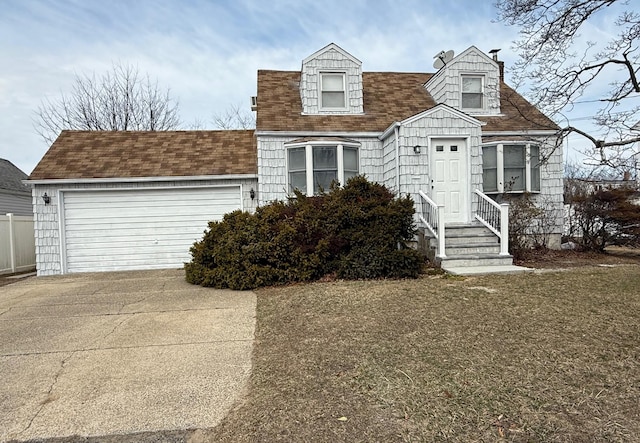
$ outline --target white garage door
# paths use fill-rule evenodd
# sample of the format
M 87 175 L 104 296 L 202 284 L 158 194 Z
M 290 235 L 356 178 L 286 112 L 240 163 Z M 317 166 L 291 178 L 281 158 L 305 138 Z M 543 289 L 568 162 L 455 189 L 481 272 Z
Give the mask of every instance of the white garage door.
M 209 221 L 221 219 L 223 215 L 241 207 L 240 186 L 224 187 L 120 190 L 98 191 L 67 191 L 63 193 L 64 205 L 64 235 L 66 259 L 66 272 L 80 272 L 149 269 L 179 267 L 190 260 L 189 249 L 195 241 L 201 239 Z

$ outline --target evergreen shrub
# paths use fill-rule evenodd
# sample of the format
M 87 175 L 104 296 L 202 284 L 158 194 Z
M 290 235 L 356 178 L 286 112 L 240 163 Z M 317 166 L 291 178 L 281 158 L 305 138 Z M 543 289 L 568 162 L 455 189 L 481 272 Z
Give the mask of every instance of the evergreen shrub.
M 349 180 L 344 187 L 332 186 L 330 191 L 310 198 L 299 192 L 285 202 L 279 201 L 257 208 L 255 214 L 239 211 L 226 214 L 222 221 L 210 222 L 203 238 L 191 247 L 192 260 L 185 265 L 187 282 L 204 286 L 245 290 L 265 286 L 316 280 L 327 275 L 335 275 L 344 279 L 417 277 L 423 264 L 422 256 L 415 250 L 407 247 L 407 243 L 413 240 L 415 229 L 413 220 L 414 206 L 411 197 L 397 197 L 385 187 L 358 176 Z

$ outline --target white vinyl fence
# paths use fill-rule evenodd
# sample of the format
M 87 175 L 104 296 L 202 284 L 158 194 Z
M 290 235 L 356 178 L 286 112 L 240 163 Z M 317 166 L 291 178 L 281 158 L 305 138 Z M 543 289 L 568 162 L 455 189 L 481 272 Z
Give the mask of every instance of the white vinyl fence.
M 36 266 L 35 252 L 34 223 L 32 216 L 18 216 L 11 214 L 0 215 L 0 274 L 6 274 L 34 270 Z

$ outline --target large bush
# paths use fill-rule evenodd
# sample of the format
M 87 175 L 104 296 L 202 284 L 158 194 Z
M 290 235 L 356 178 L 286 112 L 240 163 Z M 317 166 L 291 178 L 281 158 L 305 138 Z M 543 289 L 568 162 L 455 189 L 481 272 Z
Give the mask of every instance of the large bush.
M 254 214 L 238 211 L 226 215 L 222 221 L 210 222 L 202 240 L 191 247 L 192 261 L 185 265 L 187 281 L 198 285 L 237 289 L 250 289 L 262 286 L 314 280 L 329 274 L 349 279 L 390 277 L 394 278 L 417 277 L 423 260 L 418 252 L 405 246 L 413 238 L 415 231 L 413 222 L 414 206 L 411 197 L 397 197 L 384 186 L 370 182 L 361 176 L 350 179 L 343 188 L 333 186 L 329 192 L 311 198 L 299 193 L 286 202 L 277 202 L 258 208 Z

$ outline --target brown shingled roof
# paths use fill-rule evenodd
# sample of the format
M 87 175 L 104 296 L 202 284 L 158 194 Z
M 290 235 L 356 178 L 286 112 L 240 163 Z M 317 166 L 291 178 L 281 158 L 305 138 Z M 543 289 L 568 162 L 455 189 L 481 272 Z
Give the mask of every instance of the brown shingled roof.
M 501 105 L 501 116 L 484 117 L 477 117 L 478 119 L 487 123 L 482 129 L 485 131 L 510 131 L 514 130 L 518 131 L 533 130 L 557 130 L 561 129 L 557 125 L 523 97 L 513 89 L 504 83 L 501 83 L 500 93 Z
M 301 115 L 302 107 L 299 89 L 300 72 L 292 71 L 270 71 L 258 70 L 258 97 L 257 130 L 266 131 L 340 131 L 381 132 L 394 122 L 411 116 L 436 105 L 422 85 L 431 77 L 427 74 L 363 73 L 363 92 L 365 115 Z
M 30 175 L 30 180 L 63 179 L 157 177 L 237 174 L 257 174 L 257 153 L 254 131 L 246 130 L 236 131 L 156 131 L 63 131 Z
M 415 115 L 436 105 L 435 101 L 423 86 L 433 74 L 417 73 L 363 72 L 363 81 L 364 115 L 302 115 L 302 106 L 299 87 L 301 73 L 297 71 L 282 71 L 258 70 L 258 98 L 257 131 L 344 131 L 382 132 L 393 123 Z M 503 83 L 501 87 L 501 110 L 504 116 L 488 117 L 476 117 L 487 124 L 482 130 L 489 131 L 548 129 L 556 129 L 556 125 L 512 89 Z

